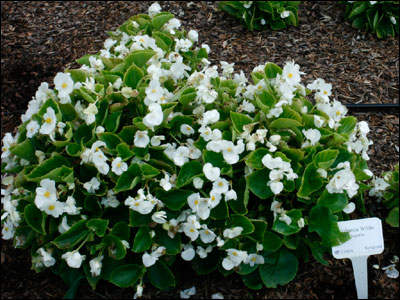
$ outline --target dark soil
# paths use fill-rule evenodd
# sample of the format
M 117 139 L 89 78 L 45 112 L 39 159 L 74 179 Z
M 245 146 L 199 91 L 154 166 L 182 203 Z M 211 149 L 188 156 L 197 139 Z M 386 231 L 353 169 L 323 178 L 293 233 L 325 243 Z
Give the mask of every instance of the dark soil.
M 335 98 L 345 103 L 399 104 L 399 39 L 390 38 L 383 40 L 355 29 L 344 21 L 344 7 L 336 1 L 318 2 L 301 2 L 299 9 L 299 26 L 280 31 L 249 32 L 232 17 L 217 10 L 216 2 L 185 2 L 169 1 L 160 3 L 163 10 L 172 12 L 179 18 L 186 29 L 195 29 L 199 31 L 200 43 L 206 43 L 211 47 L 210 60 L 214 63 L 221 61 L 235 62 L 235 68 L 249 74 L 255 66 L 270 61 L 282 66 L 289 60 L 295 60 L 306 74 L 304 82 L 310 82 L 319 76 L 332 84 Z M 20 117 L 42 81 L 52 83 L 57 72 L 78 66 L 74 61 L 84 55 L 98 52 L 107 36 L 105 32 L 114 30 L 130 17 L 138 13 L 145 13 L 152 2 L 124 1 L 85 1 L 28 1 L 1 1 L 1 135 L 14 131 L 20 123 Z M 296 279 L 284 287 L 252 291 L 244 287 L 239 276 L 224 277 L 218 273 L 200 277 L 190 271 L 190 265 L 182 263 L 180 267 L 181 280 L 177 289 L 167 293 L 161 293 L 150 287 L 145 287 L 144 298 L 179 298 L 179 290 L 197 286 L 197 297 L 210 298 L 213 293 L 220 292 L 227 298 L 237 299 L 252 298 L 337 298 L 346 299 L 357 298 L 350 260 L 337 260 L 327 257 L 331 266 L 324 266 L 313 260 L 301 264 Z M 12 248 L 11 243 L 1 240 L 1 299 L 32 298 L 61 299 L 69 288 L 48 270 L 37 274 L 31 270 L 30 252 Z M 374 142 L 370 149 L 370 169 L 376 174 L 390 170 L 398 160 L 399 117 L 397 111 L 376 111 L 366 112 L 348 112 L 361 120 L 368 120 L 371 130 L 370 137 Z M 383 271 L 374 269 L 371 265 L 388 266 L 393 255 L 399 255 L 398 229 L 394 229 L 384 224 L 385 252 L 369 258 L 369 290 L 370 298 L 398 299 L 399 295 L 399 281 L 386 276 Z M 86 284 L 81 284 L 76 297 L 84 299 L 108 298 L 117 299 L 132 298 L 134 289 L 122 289 L 108 283 L 101 283 L 95 292 Z M 366 199 L 367 215 L 353 214 L 354 218 L 377 216 L 384 218 L 387 212 L 373 199 Z

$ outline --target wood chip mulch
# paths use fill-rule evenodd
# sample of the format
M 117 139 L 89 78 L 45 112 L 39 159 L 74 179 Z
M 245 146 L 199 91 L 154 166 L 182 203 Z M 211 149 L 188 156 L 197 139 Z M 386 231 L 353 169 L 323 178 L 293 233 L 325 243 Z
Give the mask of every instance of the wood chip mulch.
M 299 8 L 299 26 L 280 31 L 249 32 L 230 15 L 218 11 L 216 2 L 189 2 L 167 1 L 160 3 L 164 11 L 169 11 L 175 14 L 185 28 L 199 30 L 200 43 L 206 43 L 211 47 L 210 60 L 217 65 L 220 61 L 235 62 L 235 69 L 244 71 L 248 75 L 255 66 L 270 61 L 282 66 L 289 60 L 294 60 L 306 74 L 303 82 L 310 82 L 319 76 L 332 84 L 334 97 L 343 103 L 399 104 L 399 37 L 380 40 L 375 36 L 355 29 L 344 21 L 344 7 L 336 1 L 315 2 L 303 1 Z M 145 13 L 152 2 L 135 1 L 1 1 L 1 137 L 7 132 L 13 132 L 20 123 L 20 115 L 25 111 L 41 82 L 49 82 L 52 86 L 55 74 L 65 69 L 78 67 L 74 60 L 88 53 L 94 54 L 101 48 L 107 36 L 106 32 L 114 30 L 130 17 L 138 13 Z M 225 278 L 217 272 L 208 276 L 195 276 L 189 265 L 182 264 L 180 272 L 182 279 L 177 289 L 167 293 L 162 293 L 150 287 L 145 288 L 144 298 L 179 298 L 179 290 L 196 286 L 197 292 L 196 297 L 210 298 L 212 294 L 218 292 L 231 299 L 267 298 L 339 298 L 346 299 L 357 298 L 350 260 L 337 260 L 327 257 L 331 266 L 324 266 L 313 260 L 307 263 L 301 263 L 296 279 L 284 287 L 252 291 L 244 287 L 239 276 L 235 275 Z M 1 299 L 31 298 L 36 299 L 61 299 L 68 289 L 60 279 L 47 270 L 38 274 L 31 270 L 30 252 L 13 248 L 10 242 L 1 240 Z M 376 174 L 390 170 L 398 160 L 399 130 L 399 116 L 397 110 L 385 111 L 374 110 L 368 112 L 348 111 L 360 120 L 368 120 L 371 131 L 369 136 L 374 142 L 370 149 L 370 169 Z M 398 229 L 389 228 L 384 222 L 385 252 L 369 258 L 369 298 L 399 299 L 399 280 L 388 278 L 381 269 L 374 269 L 371 265 L 388 266 L 393 255 L 399 255 Z M 82 284 L 75 298 L 88 299 L 119 299 L 132 298 L 135 290 L 118 288 L 112 284 L 103 283 L 94 291 L 86 284 Z M 355 214 L 354 218 L 377 216 L 383 218 L 386 212 L 375 199 L 366 199 L 367 215 Z

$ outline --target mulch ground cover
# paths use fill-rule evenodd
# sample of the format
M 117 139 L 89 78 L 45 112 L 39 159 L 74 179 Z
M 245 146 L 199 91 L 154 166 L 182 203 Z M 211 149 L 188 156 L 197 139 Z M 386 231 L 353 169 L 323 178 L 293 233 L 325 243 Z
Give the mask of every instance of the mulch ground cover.
M 336 1 L 318 2 L 303 1 L 299 7 L 299 26 L 280 31 L 250 32 L 229 15 L 217 10 L 216 2 L 187 2 L 169 1 L 160 3 L 164 11 L 174 13 L 186 29 L 196 29 L 199 33 L 199 44 L 206 43 L 211 47 L 210 61 L 216 65 L 220 61 L 235 62 L 235 69 L 249 74 L 255 66 L 270 61 L 282 66 L 289 60 L 295 60 L 305 73 L 303 82 L 310 82 L 319 76 L 332 84 L 334 97 L 343 103 L 399 104 L 399 37 L 380 40 L 375 36 L 355 29 L 344 21 L 344 7 Z M 126 20 L 137 13 L 145 13 L 152 2 L 132 1 L 86 1 L 1 1 L 1 137 L 7 132 L 13 132 L 20 123 L 20 118 L 41 82 L 48 82 L 52 85 L 55 74 L 65 69 L 78 67 L 74 60 L 88 53 L 95 54 L 103 45 L 107 31 L 113 31 Z M 325 267 L 311 258 L 309 262 L 300 264 L 297 278 L 288 285 L 274 289 L 250 290 L 243 285 L 239 276 L 233 275 L 225 279 L 219 272 L 206 276 L 196 276 L 191 270 L 190 265 L 182 261 L 177 272 L 181 277 L 177 289 L 164 294 L 151 287 L 145 287 L 144 298 L 179 298 L 179 290 L 196 286 L 197 292 L 196 297 L 210 298 L 213 293 L 220 292 L 227 298 L 237 299 L 250 298 L 357 298 L 350 260 L 335 260 L 331 257 L 326 257 L 331 265 Z M 30 298 L 61 299 L 69 288 L 48 270 L 37 274 L 31 270 L 30 252 L 12 248 L 11 242 L 1 240 L 1 299 Z M 390 170 L 398 160 L 399 118 L 397 110 L 377 110 L 371 111 L 350 110 L 349 114 L 368 122 L 371 129 L 369 137 L 375 142 L 370 148 L 370 169 L 376 174 Z M 388 266 L 393 255 L 399 255 L 398 229 L 391 228 L 383 222 L 385 245 L 385 252 L 369 258 L 369 298 L 399 299 L 399 280 L 388 278 L 381 269 L 374 269 L 371 265 Z M 101 283 L 95 292 L 86 284 L 82 284 L 75 298 L 90 299 L 115 299 L 132 298 L 134 289 L 122 289 L 108 283 Z M 366 202 L 367 214 L 353 213 L 352 218 L 377 216 L 384 219 L 386 211 L 376 200 L 367 198 Z

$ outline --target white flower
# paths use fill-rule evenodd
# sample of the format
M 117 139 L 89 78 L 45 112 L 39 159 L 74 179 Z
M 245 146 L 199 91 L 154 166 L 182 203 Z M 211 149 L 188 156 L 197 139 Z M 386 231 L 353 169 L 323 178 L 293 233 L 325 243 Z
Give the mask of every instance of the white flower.
M 305 223 L 304 218 L 300 218 L 297 223 L 299 228 L 303 228 L 305 225 Z
M 5 158 L 10 157 L 8 156 L 12 153 L 9 150 L 9 148 L 15 144 L 15 142 L 16 142 L 11 134 L 12 133 L 6 133 L 2 140 L 3 142 L 2 153 L 1 157 L 2 159 Z
M 285 11 L 287 10 L 283 11 L 280 15 L 281 18 L 283 19 L 289 17 L 290 13 L 290 11 Z
M 321 136 L 321 134 L 319 130 L 315 129 L 311 129 L 305 130 L 303 129 L 302 131 L 307 140 L 307 141 L 302 144 L 302 148 L 310 146 L 314 146 L 320 140 Z
M 193 287 L 182 291 L 180 291 L 180 298 L 183 299 L 188 299 L 192 296 L 196 294 L 196 289 L 193 285 Z
M 90 103 L 87 108 L 84 109 L 83 112 L 85 115 L 85 122 L 89 125 L 95 122 L 95 116 L 98 112 L 98 109 L 95 103 Z
M 84 183 L 84 188 L 88 191 L 86 192 L 94 194 L 96 190 L 98 190 L 100 187 L 100 181 L 95 177 L 94 177 L 88 182 Z
M 193 184 L 196 189 L 201 189 L 203 187 L 204 181 L 203 179 L 199 177 L 195 177 L 193 180 Z
M 72 93 L 74 86 L 73 80 L 72 79 L 69 73 L 64 73 L 58 72 L 54 79 L 55 88 L 58 92 L 58 96 L 62 98 L 67 96 Z
M 202 246 L 198 246 L 196 250 L 196 252 L 201 259 L 203 259 L 207 257 L 208 255 L 208 253 L 212 252 L 212 246 L 208 246 L 207 248 L 203 248 Z
M 166 191 L 170 190 L 172 187 L 172 185 L 170 181 L 170 176 L 167 174 L 166 173 L 164 178 L 160 180 L 160 186 Z
M 198 32 L 195 30 L 190 30 L 188 33 L 188 38 L 193 42 L 197 42 L 198 40 Z
M 201 227 L 198 221 L 197 222 L 197 217 L 194 215 L 192 215 L 188 217 L 186 222 L 184 223 L 183 224 L 183 232 L 192 240 L 190 241 L 194 241 L 198 238 L 199 234 L 199 231 L 197 230 Z
M 150 113 L 147 114 L 143 119 L 143 123 L 148 127 L 153 130 L 155 126 L 159 126 L 163 121 L 163 114 L 161 105 L 157 103 L 153 103 L 149 105 L 149 109 Z
M 222 178 L 219 178 L 213 182 L 213 185 L 212 190 L 216 193 L 221 194 L 225 194 L 229 189 L 229 183 L 226 179 Z
M 325 123 L 325 119 L 317 115 L 314 115 L 314 124 L 317 128 L 321 128 Z
M 43 116 L 44 122 L 41 126 L 39 132 L 42 134 L 47 134 L 47 135 L 51 134 L 54 130 L 56 126 L 56 121 L 57 123 L 55 112 L 53 108 L 49 107 L 48 107 L 45 114 Z
M 58 227 L 58 229 L 61 234 L 67 231 L 71 228 L 68 224 L 67 221 L 67 216 L 63 216 L 62 219 L 61 223 Z
M 354 202 L 349 202 L 343 210 L 343 212 L 347 213 L 345 214 L 349 214 L 351 213 L 355 210 L 356 206 Z
M 238 266 L 243 262 L 247 260 L 247 256 L 248 256 L 246 251 L 242 251 L 235 249 L 231 248 L 226 250 L 228 252 L 228 256 L 227 257 L 223 259 L 222 264 L 223 268 L 228 271 Z
M 154 79 L 150 81 L 149 85 L 146 89 L 145 91 L 146 93 L 146 97 L 144 101 L 147 106 L 148 106 L 153 103 L 158 103 L 164 95 L 164 90 L 161 86 L 159 81 Z
M 399 271 L 394 267 L 396 266 L 395 264 L 391 264 L 391 265 L 384 267 L 382 267 L 382 270 L 384 270 L 386 275 L 390 278 L 391 278 L 395 279 L 399 277 Z
M 283 189 L 283 183 L 278 181 L 269 181 L 267 184 L 267 186 L 269 186 L 272 192 L 276 195 L 280 193 Z
M 185 250 L 181 252 L 181 257 L 186 261 L 192 261 L 195 256 L 195 251 L 193 247 L 194 246 L 189 245 L 185 245 L 184 249 Z
M 220 169 L 217 167 L 213 167 L 211 163 L 206 163 L 203 167 L 203 172 L 208 180 L 212 181 L 216 181 L 219 177 L 220 179 Z
M 175 34 L 175 32 L 174 30 L 179 28 L 181 25 L 180 21 L 178 19 L 174 18 L 172 18 L 172 19 L 168 21 L 168 23 L 163 26 L 163 29 L 167 31 L 172 34 Z
M 79 211 L 81 208 L 76 207 L 76 202 L 73 196 L 68 196 L 66 202 L 65 201 L 64 212 L 65 212 L 70 215 L 76 215 L 80 213 Z
M 279 218 L 280 221 L 284 222 L 288 225 L 290 225 L 292 221 L 290 217 L 285 214 L 287 213 L 282 213 L 280 217 Z
M 189 158 L 190 152 L 189 148 L 184 146 L 181 146 L 177 148 L 173 156 L 173 160 L 176 166 L 183 166 L 185 163 L 189 161 Z
M 98 257 L 97 257 L 89 261 L 90 268 L 90 272 L 93 277 L 96 277 L 100 275 L 102 266 L 102 261 L 104 257 L 103 255 Z
M 113 207 L 113 208 L 117 207 L 120 203 L 117 199 L 115 195 L 113 190 L 109 189 L 111 190 L 108 190 L 107 195 L 106 197 L 102 197 L 102 199 L 101 204 L 105 206 L 105 208 L 109 207 Z
M 220 148 L 222 152 L 225 161 L 230 164 L 234 164 L 238 162 L 240 158 L 239 155 L 240 154 L 244 151 L 244 143 L 242 146 L 242 140 L 239 140 L 238 145 L 236 146 L 231 142 L 229 141 L 223 140 L 218 144 L 220 144 Z
M 293 86 L 299 84 L 301 80 L 299 76 L 305 73 L 301 72 L 300 71 L 300 66 L 292 61 L 293 62 L 287 62 L 284 67 L 282 71 L 282 78 L 288 83 Z
M 228 228 L 223 231 L 223 235 L 225 238 L 232 239 L 240 235 L 243 230 L 243 228 L 239 226 L 231 229 Z
M 390 20 L 393 25 L 396 25 L 397 23 L 396 19 L 393 15 L 392 17 L 391 15 Z
M 245 262 L 245 263 L 250 264 L 251 268 L 252 267 L 256 264 L 264 264 L 264 257 L 260 255 L 256 254 L 249 254 L 247 258 Z
M 158 3 L 159 2 L 154 2 L 148 9 L 148 13 L 151 18 L 152 18 L 161 11 L 162 8 L 161 7 Z
M 150 254 L 149 254 L 146 252 L 144 253 L 142 257 L 142 261 L 145 267 L 149 267 L 155 264 L 159 257 L 165 254 L 165 252 L 166 248 L 164 246 L 160 246 Z
M 150 143 L 153 147 L 156 147 L 161 145 L 161 141 L 164 141 L 165 140 L 165 136 L 161 135 L 156 135 L 151 138 Z
M 135 146 L 141 148 L 146 148 L 150 141 L 150 139 L 147 131 L 139 131 L 139 130 L 135 133 L 134 144 Z
M 40 209 L 47 203 L 50 201 L 52 202 L 57 200 L 57 191 L 55 185 L 55 181 L 48 179 L 42 179 L 40 183 L 40 187 L 36 188 L 36 190 L 35 205 Z
M 49 252 L 44 249 L 42 247 L 38 249 L 37 252 L 40 256 L 41 262 L 45 267 L 49 267 L 53 266 L 56 262 L 56 261 Z
M 134 295 L 133 299 L 137 299 L 138 297 L 142 297 L 143 295 L 143 286 L 141 283 L 137 285 L 135 294 Z
M 345 190 L 350 198 L 357 194 L 357 193 L 359 186 L 356 182 L 355 176 L 351 170 L 347 161 L 347 165 L 344 169 L 339 171 L 335 173 L 333 177 L 327 185 L 326 188 L 327 189 L 329 193 L 343 193 Z M 341 167 L 339 163 L 338 168 L 340 168 Z M 345 165 L 344 163 L 342 166 Z
M 229 191 L 225 193 L 225 201 L 233 200 L 237 200 L 237 195 L 236 191 L 235 191 L 232 189 L 230 190 Z
M 28 138 L 31 138 L 38 133 L 40 126 L 37 121 L 32 120 L 32 121 L 29 122 L 26 128 L 27 129 L 27 133 L 26 134 Z
M 166 222 L 166 218 L 167 216 L 165 211 L 157 211 L 159 212 L 155 212 L 152 216 L 153 217 L 151 217 L 153 221 L 159 224 L 162 224 Z
M 2 238 L 6 240 L 9 240 L 13 238 L 14 236 L 15 231 L 14 229 L 14 225 L 8 217 L 7 220 L 4 222 L 2 232 Z
M 188 136 L 194 134 L 195 132 L 194 130 L 190 125 L 186 124 L 182 124 L 180 127 L 180 132 L 183 134 Z
M 78 251 L 70 251 L 65 253 L 61 256 L 61 257 L 66 260 L 69 267 L 74 268 L 80 268 L 81 265 L 83 261 L 86 257 L 85 255 L 81 255 Z
M 201 241 L 204 243 L 211 243 L 215 240 L 216 236 L 216 234 L 212 231 L 209 229 L 208 229 L 206 225 L 203 225 L 202 227 L 203 229 L 199 231 Z
M 213 103 L 217 98 L 218 97 L 218 93 L 210 87 L 203 85 L 199 85 L 197 88 L 197 99 L 198 99 L 207 104 Z
M 224 296 L 220 293 L 215 293 L 211 295 L 211 299 L 224 299 Z
M 113 160 L 112 165 L 112 172 L 119 176 L 120 175 L 128 169 L 128 167 L 127 163 L 123 162 L 121 157 L 117 157 L 117 158 Z

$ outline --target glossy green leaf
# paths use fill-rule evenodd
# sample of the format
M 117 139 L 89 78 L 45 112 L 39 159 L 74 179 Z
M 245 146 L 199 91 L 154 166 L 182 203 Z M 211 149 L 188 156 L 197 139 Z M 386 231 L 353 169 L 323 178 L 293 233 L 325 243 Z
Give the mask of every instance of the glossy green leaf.
M 298 192 L 297 191 L 297 196 L 301 198 L 309 198 L 309 195 L 314 192 L 320 189 L 324 184 L 322 179 L 317 171 L 317 169 L 313 163 L 310 163 L 306 168 L 302 177 L 301 184 L 301 186 Z
M 108 253 L 111 258 L 118 260 L 120 260 L 124 258 L 126 254 L 126 249 L 121 240 L 117 237 L 111 234 L 107 234 L 109 235 L 104 236 L 102 240 L 103 245 L 108 247 Z
M 340 151 L 332 149 L 328 149 L 317 153 L 314 157 L 313 160 L 316 167 L 319 168 L 328 169 L 335 161 Z
M 262 243 L 263 245 L 264 250 L 270 251 L 273 252 L 279 249 L 282 245 L 282 239 L 276 234 L 270 231 L 265 231 Z
M 168 191 L 165 191 L 161 189 L 159 189 L 156 193 L 158 199 L 159 199 L 164 203 L 166 207 L 174 211 L 178 211 L 184 206 L 187 204 L 187 198 L 194 192 L 189 190 L 176 189 L 172 189 Z
M 19 157 L 27 160 L 31 162 L 36 161 L 37 159 L 35 155 L 35 148 L 30 139 L 26 139 L 25 141 L 19 144 L 10 147 L 10 152 Z
M 124 81 L 125 85 L 132 88 L 132 89 L 136 89 L 138 82 L 144 77 L 144 73 L 143 72 L 139 67 L 134 64 L 132 64 L 128 69 L 125 74 L 124 77 Z
M 279 217 L 276 218 L 273 224 L 273 225 L 272 229 L 277 232 L 283 235 L 290 235 L 298 232 L 302 229 L 298 226 L 298 222 L 302 216 L 302 214 L 300 210 L 296 209 L 292 209 L 286 213 L 287 216 L 291 218 L 291 223 L 288 225 L 286 222 L 279 220 Z
M 175 278 L 173 274 L 169 268 L 162 261 L 158 260 L 154 265 L 148 268 L 147 269 L 147 274 L 150 281 L 152 285 L 161 290 L 163 290 L 169 287 L 174 287 L 175 285 Z
M 86 225 L 87 221 L 88 220 L 80 220 L 71 226 L 71 228 L 54 239 L 52 242 L 56 247 L 62 250 L 74 248 L 74 246 L 86 238 L 89 233 L 89 230 Z
M 34 230 L 40 234 L 46 235 L 45 224 L 46 226 L 46 213 L 42 212 L 37 208 L 35 204 L 31 203 L 33 204 L 28 204 L 24 209 L 24 213 L 25 219 L 28 225 Z M 6 230 L 5 227 L 3 227 L 3 230 Z
M 121 266 L 115 269 L 112 273 L 110 278 L 110 282 L 116 285 L 116 286 L 124 288 L 132 286 L 140 279 L 144 272 L 143 268 L 135 264 L 126 264 L 128 265 Z
M 234 129 L 239 133 L 241 133 L 244 131 L 243 126 L 249 124 L 253 122 L 253 121 L 249 116 L 239 113 L 231 111 L 230 114 L 230 118 L 231 118 Z
M 87 228 L 95 232 L 97 236 L 102 237 L 103 237 L 107 229 L 107 228 L 109 221 L 110 220 L 96 219 L 91 219 L 86 223 Z
M 309 220 L 309 226 L 308 228 L 309 232 L 317 232 L 321 238 L 324 246 L 330 247 L 337 246 L 345 242 L 351 238 L 348 232 L 340 232 L 337 222 L 338 222 L 338 217 L 332 214 L 331 210 L 325 206 L 317 205 L 312 208 L 310 213 Z
M 139 165 L 137 164 L 133 164 L 128 167 L 127 171 L 123 172 L 118 179 L 117 183 L 114 189 L 115 192 L 118 193 L 122 191 L 132 190 L 141 180 L 141 169 Z
M 269 181 L 269 169 L 265 168 L 264 169 L 258 170 L 252 173 L 247 177 L 249 188 L 256 196 L 262 199 L 266 199 L 274 195 L 270 188 L 267 184 Z
M 197 161 L 189 161 L 182 166 L 180 171 L 179 172 L 176 183 L 176 188 L 180 188 L 192 182 L 193 178 L 199 175 L 203 174 L 202 168 L 203 168 L 201 163 Z
M 134 252 L 139 253 L 149 250 L 153 242 L 150 233 L 151 229 L 149 227 L 145 226 L 141 226 L 135 236 L 132 248 L 133 253 Z
M 250 153 L 246 160 L 246 164 L 250 167 L 254 169 L 260 169 L 265 168 L 265 167 L 262 162 L 263 157 L 267 154 L 270 154 L 270 151 L 268 149 L 264 148 L 258 148 Z
M 348 197 L 346 193 L 330 193 L 325 189 L 321 195 L 318 200 L 318 205 L 321 205 L 327 207 L 334 213 L 342 211 L 347 205 L 348 203 Z

